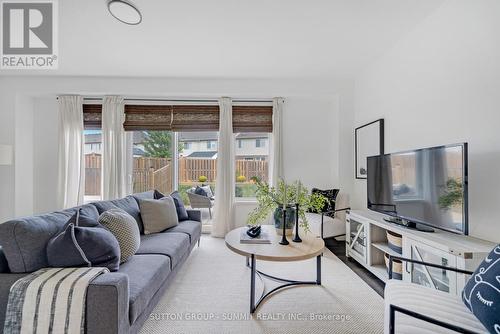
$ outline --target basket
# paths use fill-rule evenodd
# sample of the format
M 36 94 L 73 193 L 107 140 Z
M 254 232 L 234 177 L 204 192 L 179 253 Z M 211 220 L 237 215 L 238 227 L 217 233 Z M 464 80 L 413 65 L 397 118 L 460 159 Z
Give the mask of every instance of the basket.
M 402 280 L 402 262 L 401 260 L 393 259 L 393 265 L 392 269 L 393 271 L 392 278 L 395 279 Z M 384 255 L 385 264 L 388 272 L 389 272 L 389 256 L 386 252 Z
M 402 254 L 402 236 L 398 234 L 388 230 L 386 232 L 388 243 L 388 247 L 399 254 Z

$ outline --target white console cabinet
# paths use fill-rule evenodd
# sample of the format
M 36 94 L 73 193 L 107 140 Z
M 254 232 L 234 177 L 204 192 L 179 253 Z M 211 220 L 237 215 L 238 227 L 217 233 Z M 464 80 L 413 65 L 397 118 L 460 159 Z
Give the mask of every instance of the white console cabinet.
M 366 210 L 351 210 L 347 216 L 346 221 L 346 254 L 361 264 L 380 279 L 384 281 L 388 280 L 388 274 L 384 259 L 384 253 L 404 257 L 473 271 L 496 244 L 468 236 L 459 235 L 436 229 L 435 232 L 422 232 L 384 221 L 384 215 Z M 457 295 L 463 288 L 467 279 L 466 275 L 410 263 L 403 263 L 402 270 L 402 279 L 406 281 L 411 282 Z M 402 255 L 389 248 L 386 234 L 387 230 L 402 236 Z

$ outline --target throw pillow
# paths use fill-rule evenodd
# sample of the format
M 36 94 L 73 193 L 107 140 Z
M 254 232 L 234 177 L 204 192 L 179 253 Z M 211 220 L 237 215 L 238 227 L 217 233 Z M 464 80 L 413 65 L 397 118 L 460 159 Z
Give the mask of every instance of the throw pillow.
M 332 212 L 325 215 L 332 217 L 333 218 L 335 217 L 335 213 L 330 211 L 335 211 L 335 203 L 337 196 L 339 192 L 339 189 L 335 189 L 321 190 L 317 188 L 313 188 L 312 191 L 313 195 L 315 193 L 322 195 L 327 198 L 327 201 L 322 209 L 319 213 L 324 212 Z
M 164 196 L 165 198 L 165 195 L 157 190 L 154 190 L 153 198 L 158 200 L 159 199 L 163 198 Z
M 158 233 L 163 231 L 178 224 L 178 218 L 175 204 L 173 200 L 169 195 L 159 200 L 149 199 L 140 200 L 139 203 L 144 226 L 144 233 L 147 234 Z
M 210 185 L 208 185 L 200 187 L 205 191 L 207 197 L 212 198 L 214 195 L 211 189 Z
M 196 194 L 202 196 L 208 197 L 208 195 L 206 191 L 202 187 L 198 186 L 197 186 L 194 192 Z
M 188 214 L 183 201 L 178 191 L 175 191 L 170 194 L 174 202 L 176 209 L 179 222 L 180 221 L 188 220 L 189 218 Z
M 78 267 L 82 266 L 95 267 L 105 267 L 112 271 L 118 271 L 120 260 L 120 250 L 118 242 L 111 232 L 101 227 L 90 227 L 80 226 L 80 222 L 88 223 L 81 213 L 79 209 L 68 221 L 61 232 L 57 233 L 48 243 L 46 249 L 48 264 L 53 267 Z
M 490 333 L 500 333 L 500 243 L 492 250 L 475 271 L 467 283 L 462 293 L 462 298 L 465 304 Z
M 110 209 L 110 210 L 103 212 L 99 218 L 99 223 L 101 224 L 115 236 L 118 242 L 120 249 L 120 263 L 125 262 L 136 253 L 140 245 L 140 233 L 135 219 L 128 213 L 121 209 Z
M 80 209 L 77 210 L 78 215 L 76 214 L 73 215 L 68 222 L 74 224 L 75 226 L 86 227 L 101 227 L 98 222 L 94 217 L 89 215 L 87 211 Z

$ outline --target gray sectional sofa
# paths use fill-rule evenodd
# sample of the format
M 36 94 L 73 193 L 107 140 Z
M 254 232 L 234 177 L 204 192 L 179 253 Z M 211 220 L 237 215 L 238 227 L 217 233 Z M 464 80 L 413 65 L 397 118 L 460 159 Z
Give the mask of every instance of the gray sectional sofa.
M 101 275 L 92 282 L 87 290 L 86 313 L 86 333 L 134 333 L 138 332 L 186 259 L 195 245 L 199 242 L 201 234 L 201 212 L 196 210 L 188 210 L 189 220 L 183 221 L 176 226 L 158 234 L 142 235 L 140 248 L 133 257 L 121 265 L 119 271 Z M 15 281 L 31 272 L 47 266 L 46 249 L 47 242 L 79 208 L 73 208 L 63 211 L 8 221 L 0 225 L 0 333 L 2 333 L 10 287 Z M 118 207 L 126 211 L 135 218 L 142 233 L 143 226 L 138 203 L 139 198 L 153 199 L 153 191 L 129 196 L 120 200 L 97 202 L 80 207 L 97 219 L 100 214 L 109 209 Z

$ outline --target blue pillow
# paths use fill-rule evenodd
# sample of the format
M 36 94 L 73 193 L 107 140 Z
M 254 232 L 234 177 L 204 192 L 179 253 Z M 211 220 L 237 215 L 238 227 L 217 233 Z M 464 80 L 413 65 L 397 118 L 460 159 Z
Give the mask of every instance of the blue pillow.
M 94 267 L 106 267 L 111 271 L 116 271 L 119 269 L 120 257 L 120 248 L 117 240 L 111 232 L 99 225 L 93 227 L 79 226 L 80 222 L 80 209 L 68 221 L 62 230 L 49 240 L 46 249 L 48 264 L 53 267 L 79 267 L 83 266 Z M 88 223 L 83 218 L 83 222 Z
M 490 333 L 500 333 L 500 244 L 494 248 L 476 270 L 466 285 L 462 293 L 462 298 L 465 304 Z
M 197 186 L 194 193 L 198 195 L 208 197 L 208 195 L 206 191 L 206 190 L 201 187 Z
M 170 195 L 174 201 L 178 217 L 178 220 L 181 221 L 188 220 L 189 218 L 188 214 L 182 199 L 178 191 L 174 191 Z

